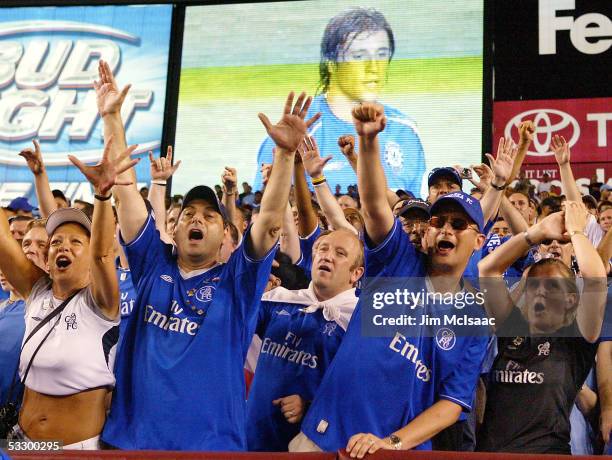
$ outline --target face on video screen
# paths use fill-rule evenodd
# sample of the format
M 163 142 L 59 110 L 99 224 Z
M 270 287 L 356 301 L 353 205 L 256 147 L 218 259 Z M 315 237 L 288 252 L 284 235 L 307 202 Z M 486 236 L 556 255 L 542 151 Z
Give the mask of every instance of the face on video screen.
M 332 191 L 339 184 L 341 193 L 346 193 L 348 185 L 357 183 L 356 175 L 338 148 L 338 136 L 355 133 L 350 112 L 358 102 L 375 101 L 383 105 L 387 119 L 386 129 L 379 137 L 381 160 L 390 188 L 411 190 L 416 196 L 423 196 L 427 172 L 434 167 L 480 163 L 482 122 L 482 78 L 483 2 L 474 0 L 462 2 L 399 0 L 314 0 L 307 1 L 187 7 L 184 37 L 177 123 L 176 154 L 183 162 L 173 183 L 174 191 L 180 193 L 197 184 L 216 185 L 225 166 L 237 167 L 239 181 L 248 181 L 256 191 L 262 188 L 260 169 L 262 163 L 271 163 L 273 145 L 256 115 L 262 111 L 275 123 L 288 93 L 305 91 L 314 97 L 309 116 L 321 111 L 322 117 L 310 129 L 323 156 L 333 156 L 324 171 Z

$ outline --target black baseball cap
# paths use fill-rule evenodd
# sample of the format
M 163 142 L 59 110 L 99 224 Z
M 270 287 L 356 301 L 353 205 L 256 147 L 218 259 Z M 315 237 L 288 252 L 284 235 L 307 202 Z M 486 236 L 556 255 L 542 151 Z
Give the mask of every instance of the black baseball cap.
M 428 216 L 429 218 L 430 214 L 430 207 L 428 203 L 420 199 L 416 198 L 407 201 L 404 205 L 398 212 L 398 216 L 403 216 L 409 211 L 413 210 L 417 210 Z
M 215 210 L 221 215 L 224 221 L 228 219 L 224 208 L 219 201 L 217 196 L 214 190 L 207 186 L 203 185 L 198 185 L 189 190 L 184 197 L 183 202 L 181 208 L 181 213 L 185 207 L 189 205 L 189 203 L 195 200 L 202 200 L 212 205 Z
M 452 167 L 438 167 L 431 170 L 428 177 L 428 187 L 431 187 L 434 182 L 439 178 L 443 176 L 449 177 L 456 183 L 461 187 L 463 186 L 462 179 L 456 169 Z

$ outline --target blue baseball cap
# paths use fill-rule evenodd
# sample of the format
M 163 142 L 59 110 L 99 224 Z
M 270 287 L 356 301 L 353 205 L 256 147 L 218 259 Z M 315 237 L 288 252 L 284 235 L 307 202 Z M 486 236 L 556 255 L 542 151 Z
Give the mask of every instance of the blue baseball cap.
M 612 185 L 610 185 L 606 183 L 607 184 L 603 184 L 600 188 L 600 191 L 608 190 L 612 190 Z
M 36 208 L 31 205 L 26 197 L 20 197 L 13 199 L 6 208 L 12 211 L 20 211 L 30 212 L 39 208 Z
M 225 208 L 219 201 L 217 196 L 213 189 L 207 186 L 203 185 L 198 185 L 189 190 L 185 196 L 182 203 L 181 212 L 190 202 L 198 199 L 207 202 L 212 205 L 215 211 L 219 213 L 222 217 L 224 221 L 228 221 Z
M 451 202 L 459 204 L 466 213 L 477 225 L 480 232 L 482 233 L 484 229 L 484 218 L 481 206 L 479 200 L 461 191 L 452 192 L 441 197 L 432 205 L 430 211 L 432 216 L 436 214 L 440 207 L 445 203 Z
M 462 188 L 462 179 L 456 169 L 451 167 L 438 167 L 431 170 L 428 177 L 428 187 L 431 187 L 434 182 L 439 178 L 443 176 L 449 176 L 456 183 Z

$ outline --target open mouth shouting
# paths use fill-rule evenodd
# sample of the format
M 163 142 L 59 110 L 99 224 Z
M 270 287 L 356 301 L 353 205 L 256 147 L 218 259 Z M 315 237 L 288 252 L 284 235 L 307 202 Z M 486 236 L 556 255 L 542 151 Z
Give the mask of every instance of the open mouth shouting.
M 188 238 L 190 242 L 200 241 L 203 240 L 204 236 L 202 230 L 195 228 L 191 228 L 193 229 L 190 229 L 188 234 Z
M 454 249 L 455 248 L 455 244 L 449 240 L 445 239 L 440 239 L 442 240 L 439 240 L 436 246 L 436 252 L 441 255 L 447 255 L 451 253 Z
M 331 273 L 332 270 L 331 269 L 330 265 L 329 265 L 325 263 L 322 263 L 318 265 L 318 270 L 326 272 Z
M 56 259 L 55 263 L 57 268 L 61 271 L 68 269 L 72 262 L 68 257 L 64 255 L 59 255 Z
M 536 302 L 534 305 L 534 312 L 536 315 L 540 315 L 544 313 L 546 309 L 544 303 L 540 302 Z

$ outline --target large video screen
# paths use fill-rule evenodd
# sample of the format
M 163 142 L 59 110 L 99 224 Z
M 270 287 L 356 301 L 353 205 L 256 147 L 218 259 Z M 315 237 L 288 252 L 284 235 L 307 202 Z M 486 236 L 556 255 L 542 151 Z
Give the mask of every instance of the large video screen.
M 324 156 L 333 155 L 325 170 L 330 187 L 340 184 L 343 192 L 358 180 L 337 146 L 337 137 L 355 133 L 350 116 L 351 106 L 360 101 L 377 101 L 384 104 L 388 127 L 380 136 L 381 157 L 390 188 L 411 190 L 419 196 L 428 171 L 433 167 L 479 163 L 481 155 L 483 60 L 483 0 L 467 0 L 463 2 L 403 0 L 313 0 L 307 1 L 186 7 L 175 155 L 183 161 L 173 182 L 173 193 L 183 193 L 196 184 L 218 185 L 224 166 L 237 167 L 239 182 L 250 182 L 256 190 L 261 188 L 260 165 L 272 159 L 272 145 L 256 115 L 262 111 L 274 122 L 279 119 L 288 91 L 304 91 L 316 97 L 309 112 L 321 111 L 322 119 L 310 128 Z
M 0 194 L 3 206 L 17 196 L 26 196 L 36 201 L 32 175 L 18 152 L 25 147 L 32 147 L 32 139 L 39 139 L 52 188 L 62 189 L 69 199 L 93 200 L 91 188 L 80 173 L 68 160 L 69 153 L 88 163 L 95 163 L 103 152 L 102 124 L 97 112 L 93 83 L 97 76 L 98 60 L 103 59 L 110 63 L 120 87 L 131 82 L 132 87 L 123 105 L 122 114 L 127 127 L 127 141 L 140 144 L 138 153 L 145 155 L 150 149 L 159 154 L 164 112 L 172 5 L 147 6 L 119 6 L 0 8 Z M 148 159 L 137 166 L 139 182 L 149 182 Z

